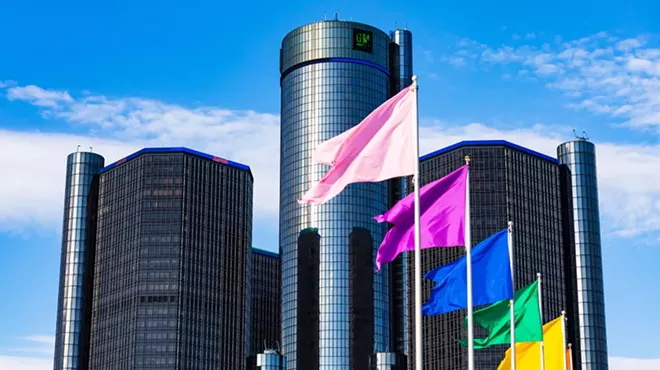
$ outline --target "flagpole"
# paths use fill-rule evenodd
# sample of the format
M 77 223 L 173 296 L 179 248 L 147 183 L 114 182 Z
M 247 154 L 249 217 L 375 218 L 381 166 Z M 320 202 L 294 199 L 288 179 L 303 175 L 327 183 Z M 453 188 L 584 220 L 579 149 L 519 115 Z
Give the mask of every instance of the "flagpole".
M 415 366 L 416 370 L 423 370 L 422 335 L 422 299 L 421 288 L 422 284 L 421 259 L 421 253 L 420 198 L 419 173 L 419 142 L 418 121 L 418 93 L 417 76 L 412 76 L 412 85 L 411 90 L 414 95 L 414 101 L 412 105 L 413 129 L 413 143 L 415 163 L 413 175 L 414 201 L 414 260 L 415 282 Z
M 569 352 L 568 360 L 569 362 L 569 366 L 570 366 L 568 370 L 573 370 L 572 353 L 572 343 L 570 343 L 568 344 Z
M 541 277 L 541 273 L 537 273 L 538 289 L 538 294 L 539 306 L 541 321 L 541 325 L 543 325 L 543 315 L 542 300 Z M 540 368 L 541 370 L 545 370 L 544 351 L 544 342 L 542 339 L 540 342 Z
M 465 240 L 466 256 L 467 278 L 467 302 L 468 334 L 468 370 L 474 370 L 474 343 L 473 320 L 473 308 L 472 285 L 472 267 L 471 244 L 471 232 L 470 201 L 470 171 L 469 167 L 470 161 L 470 157 L 466 155 L 465 159 L 467 166 L 468 164 L 466 179 L 466 200 L 465 223 Z
M 566 322 L 565 311 L 561 311 L 562 317 L 562 339 L 563 347 L 562 345 L 563 351 L 562 349 L 563 355 L 563 366 L 564 370 L 568 370 L 567 367 L 567 362 L 565 350 L 567 346 L 566 345 Z
M 511 370 L 516 370 L 516 352 L 515 329 L 515 300 L 512 298 L 510 301 L 510 310 L 511 332 Z M 509 220 L 508 225 L 508 244 L 510 265 L 512 286 L 515 291 L 515 281 L 513 257 L 513 222 Z

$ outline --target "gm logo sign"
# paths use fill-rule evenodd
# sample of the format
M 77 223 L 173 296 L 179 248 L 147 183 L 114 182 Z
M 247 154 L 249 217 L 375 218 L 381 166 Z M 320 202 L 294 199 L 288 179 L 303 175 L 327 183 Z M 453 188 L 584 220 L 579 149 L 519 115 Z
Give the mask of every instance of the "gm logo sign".
M 373 49 L 373 34 L 371 31 L 367 31 L 358 29 L 353 29 L 353 50 L 357 50 L 365 52 L 372 53 Z

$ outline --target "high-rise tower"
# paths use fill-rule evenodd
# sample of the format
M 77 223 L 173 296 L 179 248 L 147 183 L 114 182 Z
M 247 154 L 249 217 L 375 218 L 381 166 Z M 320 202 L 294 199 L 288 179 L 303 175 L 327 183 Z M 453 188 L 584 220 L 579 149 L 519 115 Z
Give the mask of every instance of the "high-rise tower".
M 608 370 L 608 365 L 602 256 L 601 250 L 600 227 L 595 148 L 594 144 L 584 138 L 560 144 L 557 149 L 559 163 L 569 168 L 572 187 L 572 196 L 574 227 L 574 252 L 577 289 L 577 309 L 579 316 L 578 326 L 574 330 L 580 335 L 579 342 L 573 344 L 576 365 L 583 370 Z
M 281 95 L 280 247 L 282 262 L 282 342 L 288 370 L 343 370 L 368 368 L 371 353 L 394 350 L 401 345 L 397 329 L 392 322 L 396 279 L 392 279 L 390 265 L 377 272 L 374 266 L 375 253 L 387 229 L 374 221 L 373 216 L 386 212 L 391 202 L 391 182 L 363 183 L 349 185 L 340 195 L 323 205 L 300 205 L 296 202 L 312 184 L 320 179 L 329 168 L 324 165 L 311 165 L 312 154 L 318 144 L 355 126 L 373 110 L 409 83 L 412 65 L 412 39 L 409 30 L 394 31 L 394 40 L 381 30 L 361 23 L 333 20 L 314 23 L 297 28 L 285 36 L 280 53 Z
M 470 156 L 470 220 L 473 247 L 494 233 L 506 228 L 508 221 L 513 221 L 513 261 L 516 290 L 528 285 L 535 281 L 537 272 L 542 273 L 543 317 L 544 323 L 557 317 L 572 304 L 572 289 L 568 286 L 566 277 L 572 275 L 571 268 L 564 257 L 572 246 L 571 234 L 565 228 L 564 216 L 571 217 L 566 211 L 567 205 L 563 196 L 564 170 L 554 158 L 502 140 L 487 141 L 464 141 L 424 156 L 420 160 L 420 182 L 422 186 L 440 178 L 465 164 L 465 156 Z M 467 369 L 467 348 L 460 346 L 458 341 L 467 337 L 464 321 L 467 310 L 459 310 L 445 314 L 423 318 L 423 357 L 425 369 L 461 370 Z M 422 274 L 464 256 L 466 250 L 460 247 L 450 248 L 435 248 L 422 250 Z M 504 357 L 508 345 L 499 345 L 475 351 L 475 369 L 495 369 Z M 433 283 L 426 278 L 423 282 L 423 297 L 428 299 Z M 409 294 L 411 298 L 414 291 L 413 286 L 414 266 L 411 262 L 409 270 Z M 485 331 L 475 325 L 475 338 L 485 337 Z M 414 333 L 409 329 L 408 334 L 413 348 Z M 414 369 L 414 356 L 411 350 L 409 363 Z M 575 322 L 575 317 L 568 314 L 568 324 Z M 410 298 L 409 313 L 413 312 L 414 307 Z M 412 314 L 408 317 L 411 323 L 414 318 Z
M 252 301 L 251 324 L 251 352 L 250 357 L 254 358 L 257 354 L 261 354 L 268 349 L 278 348 L 280 341 L 281 321 L 281 260 L 278 254 L 252 247 L 252 267 L 251 282 L 252 292 L 251 297 Z
M 89 324 L 91 320 L 92 284 L 94 261 L 94 239 L 96 230 L 92 227 L 88 230 L 88 218 L 96 218 L 96 206 L 87 202 L 95 203 L 96 195 L 91 193 L 95 177 L 104 165 L 104 157 L 90 152 L 74 152 L 67 157 L 62 244 L 54 360 L 54 370 L 86 370 L 89 350 Z
M 134 369 L 183 370 L 206 369 L 245 369 L 250 345 L 250 286 L 253 176 L 248 166 L 184 148 L 146 148 L 104 168 L 99 176 L 98 213 L 90 349 L 90 370 Z

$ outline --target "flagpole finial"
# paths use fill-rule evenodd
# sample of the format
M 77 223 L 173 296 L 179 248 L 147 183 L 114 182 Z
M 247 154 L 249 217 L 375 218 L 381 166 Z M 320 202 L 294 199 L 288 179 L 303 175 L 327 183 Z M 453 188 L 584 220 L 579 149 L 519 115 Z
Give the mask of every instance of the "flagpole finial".
M 413 74 L 412 79 L 413 84 L 416 84 L 417 80 L 417 76 L 415 74 L 414 76 Z
M 570 348 L 572 348 L 572 343 L 569 343 L 568 346 Z
M 566 311 L 564 310 L 561 311 L 562 316 L 564 316 L 566 313 Z
M 541 277 L 541 273 L 539 273 L 541 272 L 537 273 L 537 279 L 539 279 L 540 281 Z
M 469 164 L 471 160 L 470 156 L 468 154 L 466 157 L 465 155 L 465 160 L 466 164 Z
M 513 223 L 512 221 L 508 221 L 508 227 L 509 231 L 512 231 Z

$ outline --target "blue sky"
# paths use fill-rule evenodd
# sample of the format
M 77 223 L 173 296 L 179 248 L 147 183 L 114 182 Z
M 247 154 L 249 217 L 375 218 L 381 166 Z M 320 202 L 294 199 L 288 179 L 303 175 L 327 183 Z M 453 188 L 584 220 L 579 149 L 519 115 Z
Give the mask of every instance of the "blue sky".
M 660 5 L 651 1 L 584 1 L 579 4 L 561 0 L 545 6 L 521 1 L 496 2 L 476 1 L 451 2 L 351 1 L 289 1 L 285 7 L 272 2 L 148 1 L 132 2 L 120 0 L 111 3 L 24 1 L 3 5 L 0 39 L 0 168 L 4 174 L 0 186 L 0 294 L 6 304 L 0 305 L 0 369 L 43 370 L 51 367 L 59 264 L 65 156 L 79 145 L 92 147 L 110 162 L 142 147 L 152 145 L 187 146 L 252 165 L 255 176 L 255 246 L 274 251 L 277 247 L 279 80 L 278 62 L 280 39 L 292 28 L 338 14 L 342 20 L 352 19 L 389 30 L 407 25 L 414 37 L 414 69 L 419 78 L 423 153 L 466 139 L 506 139 L 553 156 L 557 144 L 572 137 L 572 129 L 586 130 L 597 146 L 609 343 L 612 369 L 658 369 L 659 362 L 632 360 L 658 358 L 660 322 L 652 317 L 659 302 L 655 282 L 660 276 L 655 265 L 660 259 L 660 142 L 660 24 L 656 21 Z

